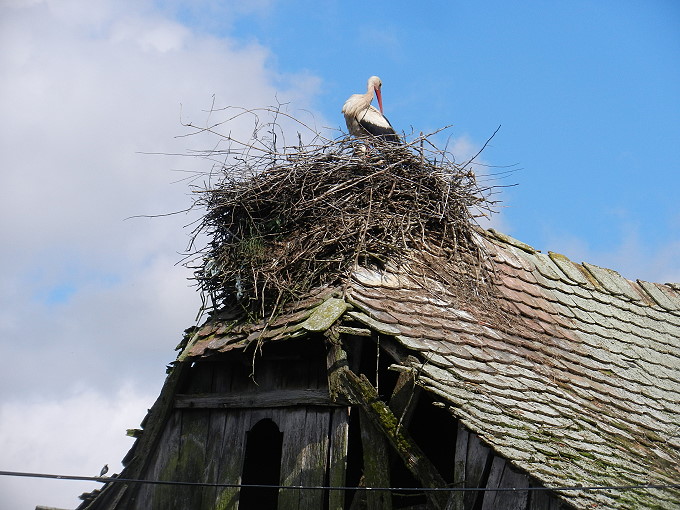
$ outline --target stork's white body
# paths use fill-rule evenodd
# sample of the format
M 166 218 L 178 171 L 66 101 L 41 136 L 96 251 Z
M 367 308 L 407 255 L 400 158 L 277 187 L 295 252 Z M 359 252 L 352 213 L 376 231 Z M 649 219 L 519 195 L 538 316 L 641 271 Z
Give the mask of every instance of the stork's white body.
M 368 135 L 380 137 L 393 142 L 399 142 L 399 139 L 395 131 L 387 119 L 382 113 L 381 80 L 376 76 L 372 76 L 368 81 L 368 91 L 364 94 L 355 94 L 349 97 L 343 107 L 342 112 L 345 118 L 348 130 L 351 135 L 359 137 L 365 137 Z M 374 95 L 377 96 L 380 111 L 371 105 Z

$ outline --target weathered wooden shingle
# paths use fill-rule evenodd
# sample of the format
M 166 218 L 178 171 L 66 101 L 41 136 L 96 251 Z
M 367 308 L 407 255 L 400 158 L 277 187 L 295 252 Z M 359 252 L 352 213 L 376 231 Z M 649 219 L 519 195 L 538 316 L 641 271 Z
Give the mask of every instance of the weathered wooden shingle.
M 496 271 L 502 300 L 517 314 L 512 325 L 488 324 L 488 315 L 471 304 L 460 314 L 461 302 L 442 292 L 433 301 L 431 289 L 405 278 L 358 271 L 348 297 L 363 312 L 365 326 L 395 335 L 404 347 L 418 353 L 425 362 L 418 382 L 452 404 L 452 413 L 504 457 L 548 486 L 580 485 L 677 484 L 680 479 L 680 455 L 678 433 L 680 410 L 680 297 L 670 286 L 628 281 L 615 272 L 595 266 L 577 264 L 556 253 L 547 256 L 494 234 L 495 239 L 486 243 Z M 599 504 L 608 508 L 680 508 L 680 490 L 638 490 L 621 492 L 588 491 L 564 493 L 565 498 L 580 509 Z

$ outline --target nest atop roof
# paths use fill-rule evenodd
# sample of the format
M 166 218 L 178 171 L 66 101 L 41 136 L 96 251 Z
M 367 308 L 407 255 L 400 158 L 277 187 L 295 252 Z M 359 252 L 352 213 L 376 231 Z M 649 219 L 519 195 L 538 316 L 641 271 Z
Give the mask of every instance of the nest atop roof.
M 276 151 L 274 136 L 266 144 L 259 140 L 255 153 L 252 143 L 240 145 L 249 149 L 219 166 L 218 180 L 197 191 L 197 204 L 206 211 L 197 231 L 207 235 L 209 244 L 192 259 L 200 263 L 192 265 L 207 308 L 239 307 L 256 317 L 267 316 L 318 287 L 344 284 L 354 268 L 360 266 L 381 269 L 419 262 L 435 280 L 440 274 L 428 258 L 413 254 L 434 254 L 454 263 L 460 270 L 447 274 L 445 284 L 471 289 L 479 284 L 479 271 L 483 255 L 474 239 L 474 214 L 490 209 L 492 204 L 477 184 L 474 173 L 464 165 L 456 165 L 449 154 L 434 147 L 428 136 L 422 136 L 407 144 L 395 145 L 376 139 L 362 141 L 345 137 L 334 140 L 317 138 L 311 143 Z

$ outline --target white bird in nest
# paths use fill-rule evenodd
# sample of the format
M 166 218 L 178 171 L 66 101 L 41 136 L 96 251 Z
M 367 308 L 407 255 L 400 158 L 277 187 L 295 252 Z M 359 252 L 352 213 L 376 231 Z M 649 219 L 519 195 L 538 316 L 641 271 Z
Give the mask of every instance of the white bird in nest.
M 351 135 L 358 137 L 374 136 L 385 139 L 386 141 L 399 143 L 399 138 L 388 120 L 383 114 L 382 98 L 381 91 L 382 83 L 379 77 L 375 76 L 371 76 L 368 81 L 367 93 L 363 94 L 354 94 L 348 98 L 343 107 L 342 112 L 345 118 L 348 130 Z M 374 95 L 377 97 L 379 110 L 371 105 Z

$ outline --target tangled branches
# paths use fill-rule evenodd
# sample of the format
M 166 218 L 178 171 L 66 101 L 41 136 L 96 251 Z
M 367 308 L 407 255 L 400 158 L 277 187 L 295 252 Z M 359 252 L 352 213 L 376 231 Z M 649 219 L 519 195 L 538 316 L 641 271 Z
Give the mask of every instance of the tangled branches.
M 207 211 L 197 231 L 208 235 L 209 244 L 200 254 L 200 263 L 195 268 L 195 276 L 204 295 L 210 298 L 212 308 L 237 305 L 257 316 L 271 313 L 286 302 L 300 297 L 318 286 L 342 284 L 354 268 L 360 266 L 380 269 L 412 261 L 414 253 L 437 253 L 462 264 L 479 264 L 480 252 L 473 239 L 473 210 L 488 210 L 493 205 L 478 186 L 473 173 L 456 165 L 445 152 L 435 148 L 427 137 L 420 137 L 406 145 L 396 145 L 378 140 L 365 141 L 343 138 L 288 148 L 280 154 L 274 147 L 258 147 L 258 157 L 236 157 L 222 167 L 219 181 L 198 191 L 197 204 Z M 463 270 L 456 272 L 463 276 L 470 271 Z

